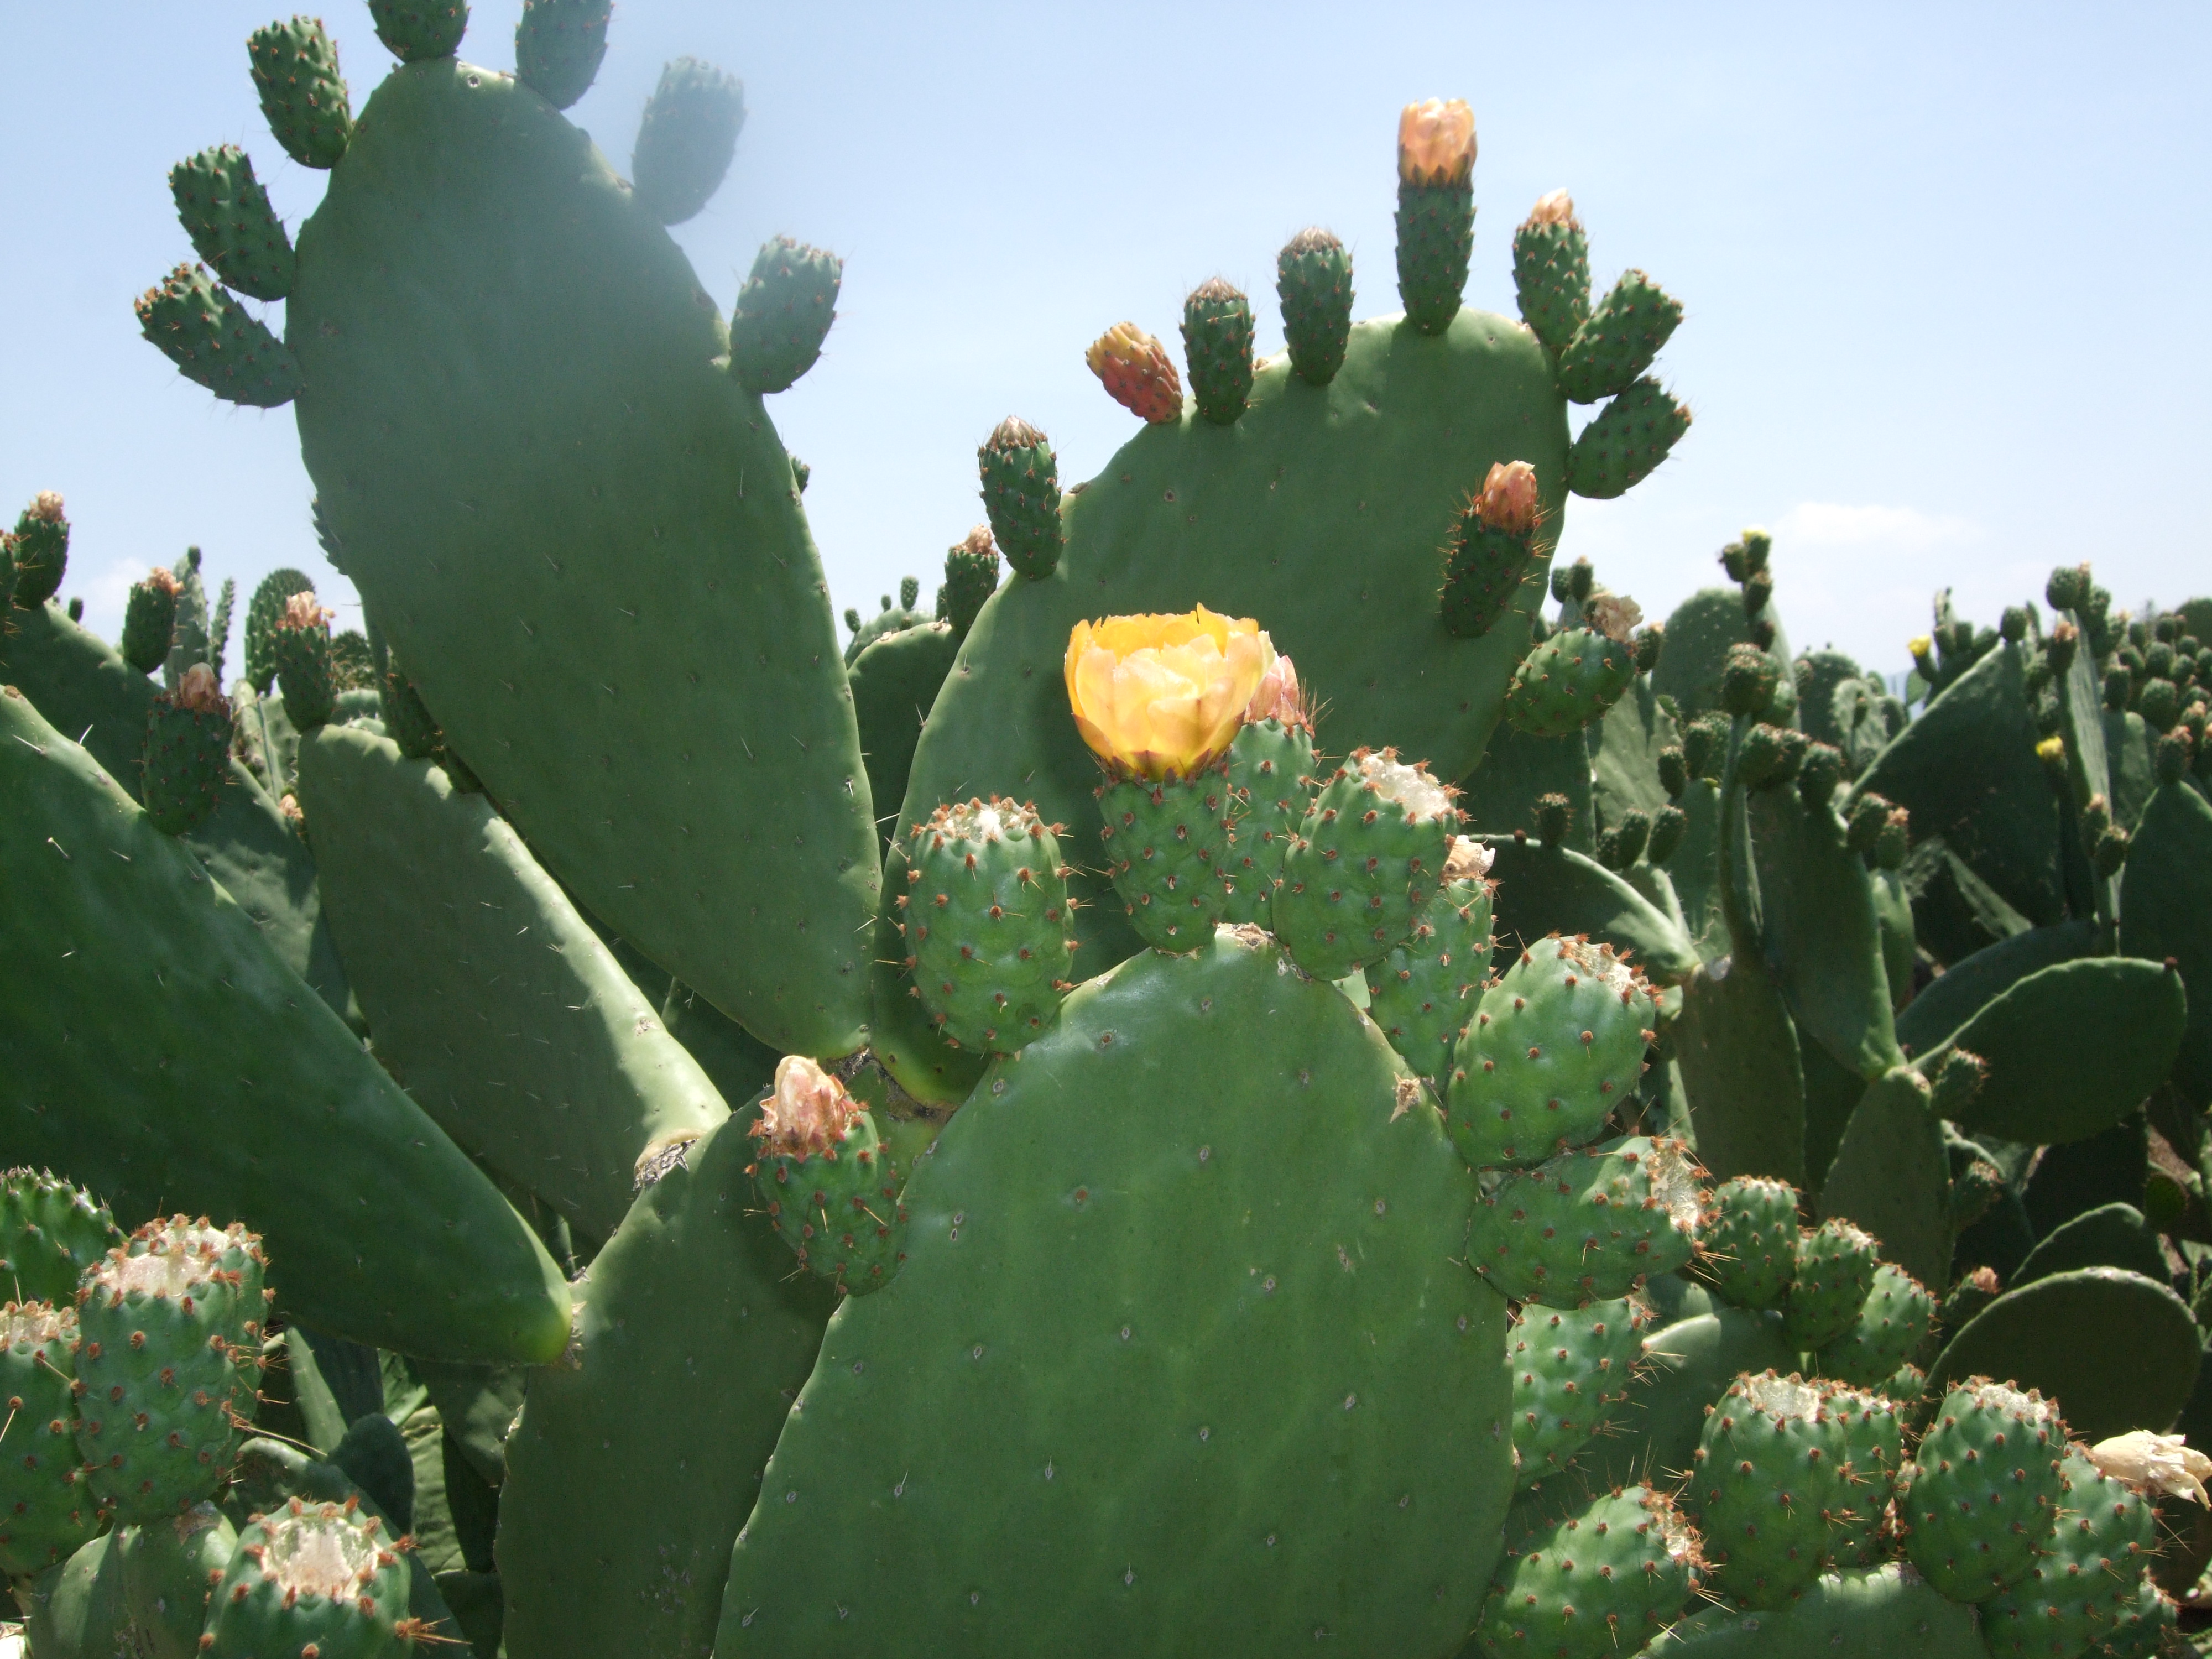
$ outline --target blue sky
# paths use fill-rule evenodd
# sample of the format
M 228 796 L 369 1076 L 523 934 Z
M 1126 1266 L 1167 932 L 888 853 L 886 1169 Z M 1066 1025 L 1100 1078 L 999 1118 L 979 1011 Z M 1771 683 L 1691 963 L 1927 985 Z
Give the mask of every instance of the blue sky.
M 945 549 L 977 520 L 974 447 L 1008 412 L 1045 427 L 1071 479 L 1092 475 L 1134 428 L 1082 367 L 1083 346 L 1125 316 L 1172 340 L 1184 292 L 1219 272 L 1255 294 L 1264 348 L 1280 343 L 1272 292 L 1274 250 L 1307 222 L 1332 226 L 1355 251 L 1359 315 L 1391 312 L 1394 120 L 1409 98 L 1465 96 L 1477 112 L 1479 222 L 1469 302 L 1511 313 L 1510 232 L 1539 193 L 1566 185 L 1589 228 L 1598 283 L 1637 264 L 1686 301 L 1688 317 L 1660 364 L 1698 420 L 1673 460 L 1620 502 L 1571 504 L 1563 547 L 1657 613 L 1716 576 L 1712 552 L 1747 522 L 1774 529 L 1779 607 L 1798 644 L 1832 642 L 1893 670 L 1941 584 L 1980 619 L 2039 589 L 2052 562 L 2089 558 L 2124 604 L 2212 590 L 2209 268 L 2212 8 L 1427 6 L 804 7 L 627 0 L 599 82 L 571 114 L 625 172 L 638 113 L 666 58 L 690 52 L 742 76 L 751 115 L 725 189 L 678 236 L 726 310 L 759 242 L 786 231 L 847 257 L 841 315 L 821 364 L 770 406 L 790 447 L 814 467 L 807 502 L 838 605 L 873 604 L 906 571 L 933 585 Z M 312 211 L 324 178 L 287 161 L 258 118 L 242 40 L 271 10 L 204 3 L 0 8 L 0 146 L 8 155 L 8 393 L 0 398 L 0 504 L 61 489 L 78 531 L 68 585 L 112 638 L 127 582 L 197 541 L 216 577 L 296 564 L 319 574 L 290 414 L 234 410 L 182 380 L 137 334 L 130 300 L 189 251 L 165 188 L 167 166 L 210 142 L 245 144 L 288 220 Z M 358 106 L 390 64 L 359 3 L 327 10 Z M 518 0 L 478 4 L 463 56 L 507 69 Z

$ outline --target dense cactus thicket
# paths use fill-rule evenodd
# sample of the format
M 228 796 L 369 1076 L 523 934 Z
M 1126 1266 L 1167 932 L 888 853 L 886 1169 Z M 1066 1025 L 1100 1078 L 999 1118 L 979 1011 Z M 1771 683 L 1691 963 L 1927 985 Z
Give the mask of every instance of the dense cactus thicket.
M 247 597 L 238 678 L 224 683 L 234 588 L 210 605 L 198 550 L 137 586 L 112 648 L 68 604 L 65 503 L 41 493 L 0 544 L 0 1553 L 36 1656 L 384 1656 L 433 1644 L 520 1659 L 1083 1654 L 1617 1656 L 2153 1655 L 2190 1641 L 2208 1559 L 2212 1145 L 2212 600 L 2123 611 L 2081 565 L 1982 628 L 1939 602 L 1903 684 L 1784 636 L 1787 564 L 1755 529 L 1663 623 L 1555 551 L 1572 496 L 1617 496 L 1660 465 L 1691 419 L 1652 371 L 1684 308 L 1639 270 L 1592 294 L 1589 240 L 1565 191 L 1543 197 L 1510 239 L 1520 321 L 1468 309 L 1477 141 L 1465 103 L 1409 105 L 1398 127 L 1396 314 L 1355 323 L 1353 256 L 1326 229 L 1301 230 L 1277 263 L 1285 351 L 1259 357 L 1253 298 L 1217 276 L 1185 303 L 1182 362 L 1134 320 L 1103 331 L 1087 361 L 1142 427 L 1093 479 L 1065 483 L 1046 434 L 1010 416 L 978 448 L 979 524 L 841 643 L 791 458 L 763 401 L 818 365 L 842 292 L 838 257 L 780 235 L 737 289 L 710 293 L 665 228 L 708 208 L 746 118 L 733 77 L 679 58 L 647 106 L 628 180 L 566 118 L 608 50 L 605 0 L 528 0 L 510 76 L 459 60 L 468 8 L 371 0 L 394 66 L 357 110 L 323 25 L 298 17 L 252 35 L 250 82 L 284 155 L 329 175 L 316 211 L 287 228 L 237 147 L 203 149 L 170 173 L 191 263 L 139 301 L 145 337 L 218 397 L 295 410 L 319 545 L 364 602 L 356 635 L 289 568 Z

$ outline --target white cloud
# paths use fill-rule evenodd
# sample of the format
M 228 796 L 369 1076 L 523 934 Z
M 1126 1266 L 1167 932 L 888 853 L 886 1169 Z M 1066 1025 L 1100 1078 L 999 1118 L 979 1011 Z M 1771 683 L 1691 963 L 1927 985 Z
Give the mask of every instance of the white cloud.
M 1776 527 L 1778 544 L 1822 547 L 1854 547 L 1915 552 L 1978 540 L 1983 532 L 1974 521 L 1957 515 L 1933 515 L 1909 507 L 1807 501 L 1789 509 Z

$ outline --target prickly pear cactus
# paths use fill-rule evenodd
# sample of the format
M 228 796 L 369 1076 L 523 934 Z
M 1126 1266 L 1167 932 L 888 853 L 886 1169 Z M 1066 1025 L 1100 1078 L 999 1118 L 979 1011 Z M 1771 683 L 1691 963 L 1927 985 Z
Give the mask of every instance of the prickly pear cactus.
M 1520 1310 L 1508 1332 L 1507 1352 L 1513 1378 L 1512 1431 L 1518 1486 L 1524 1486 L 1568 1468 L 1577 1453 L 1603 1431 L 1626 1399 L 1644 1340 L 1655 1323 L 1650 1305 L 1638 1296 L 1569 1310 L 1530 1304 Z
M 74 1390 L 78 1322 L 74 1304 L 10 1300 L 0 1311 L 0 1396 L 9 1402 L 9 1413 L 0 1431 L 0 1456 L 8 1470 L 0 1494 L 0 1568 L 18 1577 L 41 1573 L 65 1559 L 106 1525 L 109 1509 L 88 1480 L 74 1438 Z
M 1956 1601 L 1984 1602 L 2027 1575 L 2049 1547 L 2068 1489 L 2061 1466 L 2066 1443 L 2065 1426 L 2051 1404 L 2037 1395 L 1982 1379 L 1956 1386 L 1946 1395 L 1900 1480 L 1899 1502 L 1911 1560 L 1934 1586 Z
M 1771 1607 L 1786 1603 L 1818 1576 L 1830 1561 L 1830 1516 L 1845 1509 L 1850 1450 L 1847 1430 L 1817 1383 L 1769 1372 L 1734 1382 L 1707 1419 L 1686 1499 L 1706 1539 L 1714 1582 L 1747 1607 Z
M 1696 1534 L 1665 1492 L 1634 1486 L 1606 1496 L 1549 1528 L 1532 1534 L 1515 1553 L 1494 1589 L 1474 1636 L 1486 1659 L 1534 1652 L 1573 1659 L 1595 1659 L 1656 1639 L 1679 1616 L 1698 1585 L 1701 1563 Z
M 4 1276 L 5 1299 L 73 1306 L 82 1276 L 124 1241 L 107 1210 L 82 1190 L 46 1171 L 19 1167 L 0 1175 L 0 1276 Z
M 229 1568 L 214 1588 L 201 1652 L 218 1659 L 251 1659 L 269 1652 L 301 1652 L 311 1646 L 331 1659 L 385 1659 L 414 1641 L 421 1628 L 408 1614 L 408 1574 L 400 1553 L 407 1545 L 386 1534 L 378 1517 L 362 1512 L 356 1500 L 310 1505 L 295 1498 L 276 1513 L 262 1516 L 241 1529 Z
M 1533 1169 L 1507 1171 L 1483 1192 L 1469 1236 L 1469 1261 L 1501 1293 L 1518 1300 L 1566 1308 L 1624 1297 L 1654 1274 L 1671 1273 L 1690 1261 L 1701 1200 L 1688 1150 L 1679 1141 L 1630 1136 L 1587 1149 L 1567 1151 Z

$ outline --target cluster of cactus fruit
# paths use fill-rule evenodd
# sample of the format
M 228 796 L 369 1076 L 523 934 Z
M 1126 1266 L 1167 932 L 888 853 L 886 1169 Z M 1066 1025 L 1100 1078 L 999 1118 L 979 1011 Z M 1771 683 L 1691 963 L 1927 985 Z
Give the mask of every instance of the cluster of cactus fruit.
M 1396 317 L 1355 322 L 1352 253 L 1325 228 L 1300 231 L 1276 261 L 1285 351 L 1261 358 L 1250 297 L 1218 276 L 1188 295 L 1176 359 L 1134 321 L 1106 330 L 1087 362 L 1144 428 L 1091 481 L 1066 487 L 1045 434 L 1009 417 L 978 448 L 982 522 L 839 641 L 793 459 L 764 404 L 822 361 L 842 264 L 787 236 L 764 246 L 725 319 L 665 229 L 706 210 L 746 118 L 738 82 L 695 59 L 667 66 L 623 177 L 565 118 L 607 50 L 605 0 L 527 0 L 510 76 L 461 61 L 467 6 L 371 0 L 397 68 L 357 112 L 323 26 L 299 17 L 251 38 L 252 83 L 283 153 L 330 180 L 295 238 L 236 147 L 204 149 L 170 175 L 197 254 L 138 303 L 143 332 L 189 377 L 235 403 L 295 405 L 319 544 L 361 592 L 368 626 L 345 634 L 298 570 L 257 586 L 226 684 L 234 589 L 210 605 L 197 550 L 135 586 L 112 649 L 64 602 L 69 521 L 47 493 L 0 540 L 0 1261 L 9 1411 L 0 1440 L 0 1549 L 38 1656 L 362 1654 L 458 1642 L 492 1656 L 1349 1651 L 1421 1655 L 2154 1654 L 2206 1625 L 2212 1229 L 2212 602 L 2124 613 L 2081 567 L 1986 629 L 1938 608 L 1904 686 L 1783 635 L 1771 538 L 1747 530 L 1663 625 L 1555 553 L 1570 495 L 1617 496 L 1660 465 L 1690 420 L 1650 372 L 1683 308 L 1637 270 L 1593 302 L 1587 235 L 1564 191 L 1543 197 L 1511 239 L 1518 321 L 1468 309 L 1477 145 L 1466 104 L 1410 105 L 1398 129 Z

